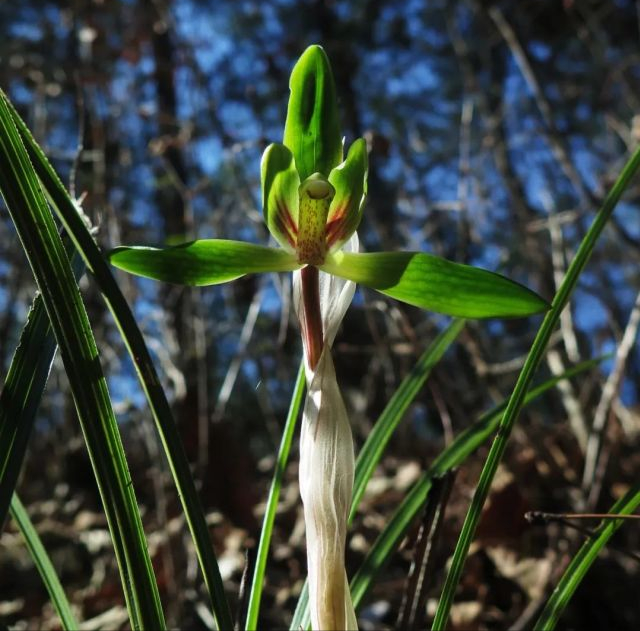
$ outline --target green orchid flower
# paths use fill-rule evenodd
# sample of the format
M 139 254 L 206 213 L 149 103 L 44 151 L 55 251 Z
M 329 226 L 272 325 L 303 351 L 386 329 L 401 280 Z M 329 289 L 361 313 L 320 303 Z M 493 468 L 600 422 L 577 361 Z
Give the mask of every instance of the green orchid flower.
M 344 161 L 334 81 L 328 59 L 321 46 L 311 46 L 306 50 L 293 69 L 290 82 L 291 91 L 284 134 L 284 144 L 272 143 L 264 153 L 261 166 L 261 181 L 264 218 L 270 232 L 281 247 L 273 248 L 240 241 L 216 239 L 195 241 L 168 248 L 118 247 L 109 254 L 112 264 L 134 274 L 172 283 L 201 286 L 227 282 L 251 273 L 288 272 L 309 266 L 366 286 L 411 305 L 448 315 L 473 318 L 524 316 L 545 311 L 549 305 L 531 290 L 498 274 L 419 252 L 393 252 L 371 253 L 345 252 L 340 250 L 359 226 L 367 190 L 367 154 L 365 141 L 359 138 L 351 146 Z

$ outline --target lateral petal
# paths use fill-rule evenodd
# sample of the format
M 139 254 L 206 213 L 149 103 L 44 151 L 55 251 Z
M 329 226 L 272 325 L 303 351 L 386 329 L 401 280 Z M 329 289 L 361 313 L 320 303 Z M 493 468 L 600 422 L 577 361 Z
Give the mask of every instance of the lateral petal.
M 329 209 L 326 227 L 326 242 L 328 250 L 338 250 L 358 227 L 362 217 L 362 212 L 367 192 L 368 158 L 365 140 L 360 138 L 351 145 L 345 161 L 331 171 L 328 180 L 334 186 L 336 192 Z
M 299 203 L 298 192 L 300 180 L 292 153 L 287 147 L 278 143 L 270 144 L 263 154 L 261 162 L 261 179 L 263 214 L 267 226 L 270 232 L 282 247 L 291 252 L 295 250 L 298 231 L 298 207 Z

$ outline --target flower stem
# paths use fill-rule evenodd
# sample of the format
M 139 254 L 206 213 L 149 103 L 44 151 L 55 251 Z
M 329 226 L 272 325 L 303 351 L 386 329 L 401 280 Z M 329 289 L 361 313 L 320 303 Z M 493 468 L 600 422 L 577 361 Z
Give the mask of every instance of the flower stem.
M 319 292 L 319 271 L 317 267 L 308 265 L 301 270 L 303 304 L 304 310 L 303 340 L 307 353 L 308 364 L 311 370 L 315 370 L 321 355 L 323 346 L 323 329 L 321 316 Z

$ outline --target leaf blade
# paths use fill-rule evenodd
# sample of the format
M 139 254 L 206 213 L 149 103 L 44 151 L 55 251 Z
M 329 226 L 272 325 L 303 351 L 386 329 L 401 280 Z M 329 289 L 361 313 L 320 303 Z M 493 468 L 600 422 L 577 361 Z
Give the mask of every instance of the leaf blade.
M 446 627 L 454 597 L 477 526 L 493 480 L 503 456 L 512 430 L 521 410 L 530 383 L 543 357 L 552 333 L 560 318 L 562 312 L 566 306 L 584 268 L 587 264 L 598 239 L 604 229 L 624 191 L 640 168 L 640 148 L 638 148 L 629 159 L 607 195 L 591 225 L 580 245 L 553 300 L 552 308 L 546 315 L 539 328 L 524 365 L 513 390 L 482 470 L 472 501 L 465 518 L 454 552 L 451 566 L 437 606 L 432 628 L 439 629 Z
M 10 506 L 27 448 L 37 411 L 57 348 L 55 337 L 43 301 L 41 294 L 37 294 L 33 302 L 4 382 L 0 396 L 0 528 L 4 524 Z M 72 267 L 77 280 L 84 271 L 84 264 L 73 248 L 68 235 L 64 235 L 63 240 L 67 253 L 72 256 Z
M 138 507 L 132 485 L 117 424 L 100 364 L 99 355 L 85 309 L 66 253 L 36 176 L 14 123 L 4 93 L 0 92 L 0 162 L 4 165 L 0 172 L 0 188 L 37 282 L 60 349 L 107 518 L 118 563 L 132 626 L 163 629 L 165 625 L 157 585 L 150 560 Z
M 249 631 L 255 631 L 257 627 L 268 553 L 284 474 L 289 457 L 294 431 L 296 427 L 306 383 L 305 380 L 304 363 L 301 361 L 284 428 L 265 510 L 256 559 L 254 572 L 251 584 L 245 629 Z
M 506 400 L 483 414 L 476 422 L 462 431 L 447 448 L 439 454 L 410 490 L 389 520 L 369 551 L 361 566 L 352 578 L 351 584 L 354 606 L 358 609 L 376 577 L 391 555 L 398 547 L 410 526 L 427 501 L 433 478 L 439 476 L 464 463 L 467 457 L 488 440 L 497 427 L 503 412 L 508 404 Z M 552 388 L 561 381 L 571 378 L 597 366 L 603 358 L 596 358 L 579 364 L 537 386 L 527 393 L 525 406 Z
M 233 621 L 202 505 L 192 477 L 191 470 L 170 406 L 145 342 L 134 316 L 108 265 L 93 238 L 78 207 L 69 195 L 41 149 L 35 141 L 29 130 L 11 104 L 7 101 L 7 106 L 25 144 L 34 167 L 48 195 L 53 208 L 70 236 L 83 260 L 100 289 L 102 296 L 120 331 L 151 409 L 168 461 L 194 544 L 196 553 L 213 606 L 213 613 L 220 629 L 233 629 Z
M 355 466 L 354 486 L 349 521 L 352 522 L 356 511 L 368 483 L 382 456 L 383 452 L 393 433 L 403 418 L 406 411 L 430 375 L 433 368 L 440 360 L 449 347 L 455 340 L 465 325 L 465 320 L 455 320 L 441 333 L 440 333 L 424 352 L 389 400 L 363 445 L 357 458 Z
M 11 515 L 22 534 L 31 556 L 43 581 L 62 624 L 62 628 L 66 630 L 79 629 L 79 625 L 75 618 L 68 600 L 53 565 L 31 520 L 24 506 L 16 494 L 14 494 L 10 504 Z

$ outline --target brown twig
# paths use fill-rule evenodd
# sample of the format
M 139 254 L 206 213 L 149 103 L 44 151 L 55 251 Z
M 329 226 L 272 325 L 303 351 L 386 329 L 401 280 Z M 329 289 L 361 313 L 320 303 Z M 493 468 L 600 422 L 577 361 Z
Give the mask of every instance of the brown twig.
M 434 478 L 415 545 L 413 559 L 407 580 L 407 584 L 396 627 L 398 629 L 413 629 L 424 628 L 424 619 L 427 590 L 434 563 L 434 556 L 433 552 L 438 541 L 445 510 L 451 491 L 456 474 L 455 470 L 450 470 L 442 476 Z

